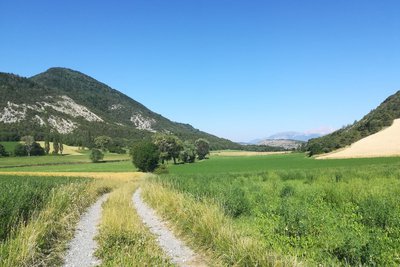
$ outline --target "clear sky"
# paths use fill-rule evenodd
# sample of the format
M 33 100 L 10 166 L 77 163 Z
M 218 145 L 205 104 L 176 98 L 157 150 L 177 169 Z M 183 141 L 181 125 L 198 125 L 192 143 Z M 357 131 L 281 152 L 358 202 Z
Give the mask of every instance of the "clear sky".
M 83 72 L 121 91 L 153 110 L 172 120 L 191 124 L 197 128 L 236 141 L 246 141 L 283 131 L 308 131 L 313 129 L 338 128 L 360 118 L 400 88 L 400 0 L 294 0 L 290 1 L 222 0 L 167 0 L 117 1 L 71 0 L 65 1 L 45 0 L 0 0 L 0 71 L 32 76 L 54 66 L 66 67 Z

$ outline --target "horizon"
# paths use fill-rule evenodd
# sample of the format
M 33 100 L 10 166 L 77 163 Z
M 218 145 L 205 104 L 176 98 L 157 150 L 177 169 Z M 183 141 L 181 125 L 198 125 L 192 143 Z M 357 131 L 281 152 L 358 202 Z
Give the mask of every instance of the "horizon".
M 114 5 L 96 1 L 57 3 L 49 1 L 0 3 L 0 8 L 6 11 L 0 19 L 4 41 L 0 46 L 0 72 L 10 72 L 27 77 L 41 73 L 52 67 L 64 67 L 79 71 L 120 91 L 170 120 L 190 124 L 203 131 L 238 142 L 245 142 L 288 131 L 305 132 L 334 130 L 358 120 L 400 89 L 400 35 L 400 19 L 397 14 L 400 4 L 395 1 L 368 3 L 361 1 L 325 3 L 286 1 L 278 3 L 259 1 L 252 2 L 223 0 L 192 3 L 181 1 L 125 1 Z

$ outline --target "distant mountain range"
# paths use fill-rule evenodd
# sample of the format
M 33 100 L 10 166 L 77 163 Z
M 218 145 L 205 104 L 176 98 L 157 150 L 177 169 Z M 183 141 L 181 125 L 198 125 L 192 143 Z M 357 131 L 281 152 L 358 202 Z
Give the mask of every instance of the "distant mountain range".
M 217 137 L 194 128 L 190 125 L 171 121 L 161 115 L 150 110 L 140 103 L 118 91 L 80 72 L 64 68 L 51 68 L 46 71 L 30 78 L 26 78 L 6 73 L 0 73 L 0 140 L 15 140 L 24 135 L 35 135 L 36 139 L 41 139 L 50 132 L 60 134 L 69 144 L 77 144 L 82 143 L 86 140 L 101 135 L 107 135 L 111 137 L 133 140 L 148 138 L 156 132 L 172 133 L 184 140 L 194 140 L 200 138 L 206 138 L 213 149 L 239 149 L 240 145 L 229 140 Z
M 306 133 L 291 131 L 285 132 L 277 133 L 262 139 L 256 139 L 249 142 L 247 144 L 265 145 L 275 147 L 282 147 L 286 149 L 295 149 L 297 148 L 309 140 L 313 138 L 318 138 L 324 135 L 321 133 Z

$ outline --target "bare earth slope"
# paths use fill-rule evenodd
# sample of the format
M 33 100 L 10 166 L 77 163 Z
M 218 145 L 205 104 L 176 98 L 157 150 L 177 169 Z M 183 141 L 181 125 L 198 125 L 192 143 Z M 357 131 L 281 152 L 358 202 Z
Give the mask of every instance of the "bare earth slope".
M 400 119 L 396 119 L 391 126 L 379 132 L 362 139 L 345 148 L 341 150 L 317 157 L 317 159 L 325 159 L 348 158 L 358 158 L 373 157 L 396 156 L 400 156 Z

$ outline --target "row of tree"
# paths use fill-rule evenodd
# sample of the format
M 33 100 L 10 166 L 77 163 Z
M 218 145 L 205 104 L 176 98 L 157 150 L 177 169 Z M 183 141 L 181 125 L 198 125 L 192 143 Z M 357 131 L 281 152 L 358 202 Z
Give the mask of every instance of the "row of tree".
M 135 143 L 132 147 L 130 151 L 133 163 L 140 171 L 151 172 L 155 170 L 159 164 L 159 163 L 164 164 L 171 160 L 172 160 L 174 164 L 181 163 L 191 163 L 195 162 L 196 158 L 200 160 L 205 159 L 208 154 L 210 149 L 209 142 L 203 138 L 198 139 L 193 143 L 186 141 L 184 142 L 177 137 L 171 134 L 163 134 L 159 133 L 154 135 L 151 141 L 146 140 Z

